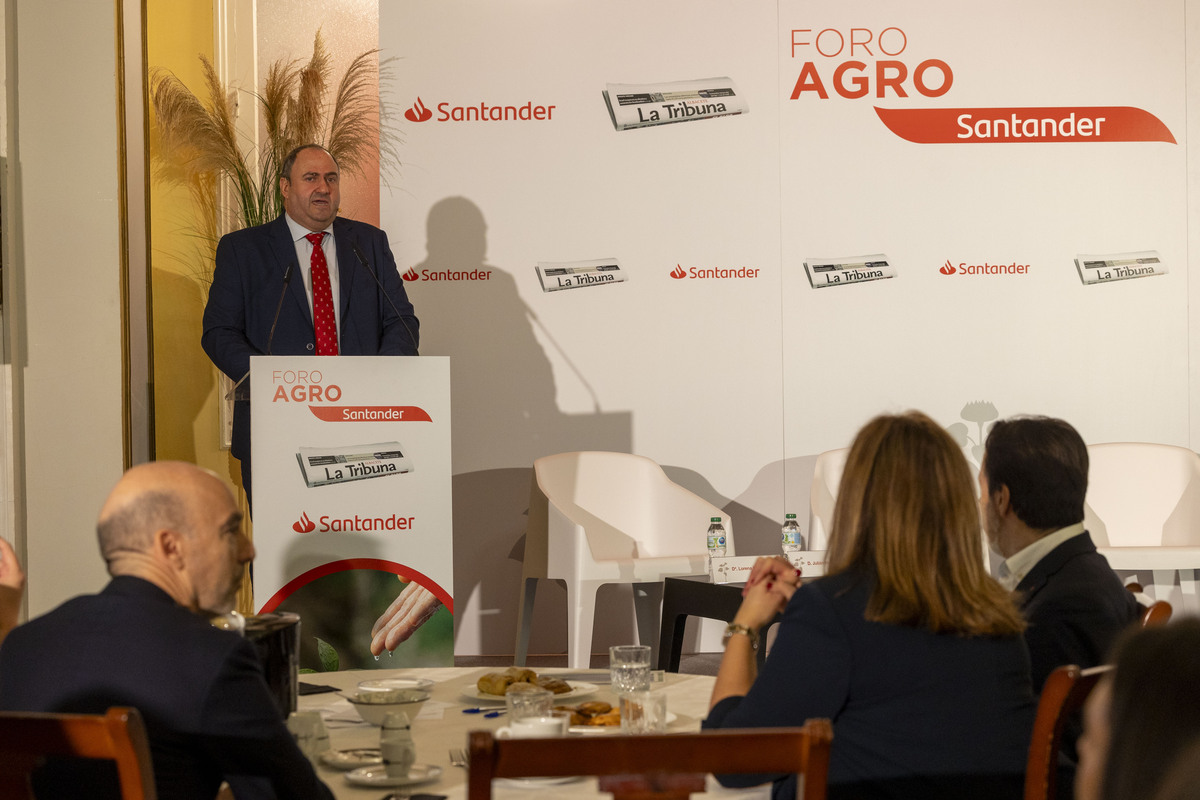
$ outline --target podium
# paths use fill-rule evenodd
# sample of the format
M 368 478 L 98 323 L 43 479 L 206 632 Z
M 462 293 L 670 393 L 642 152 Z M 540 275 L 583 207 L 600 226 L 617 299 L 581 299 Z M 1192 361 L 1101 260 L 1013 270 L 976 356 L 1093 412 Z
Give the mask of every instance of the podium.
M 255 498 L 254 537 L 255 548 L 254 589 L 259 612 L 292 611 L 301 615 L 301 668 L 316 669 L 453 665 L 453 576 L 449 359 L 444 357 L 369 356 L 264 356 L 251 358 L 250 376 L 252 469 Z

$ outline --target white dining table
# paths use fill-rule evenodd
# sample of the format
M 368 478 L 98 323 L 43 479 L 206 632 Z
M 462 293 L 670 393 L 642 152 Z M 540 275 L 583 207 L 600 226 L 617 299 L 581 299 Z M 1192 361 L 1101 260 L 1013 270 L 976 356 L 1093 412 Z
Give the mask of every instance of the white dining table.
M 430 699 L 422 707 L 412 725 L 417 764 L 434 766 L 442 771 L 436 780 L 396 789 L 351 785 L 344 772 L 329 768 L 317 760 L 318 773 L 339 800 L 378 800 L 388 793 L 444 795 L 449 800 L 465 800 L 467 769 L 450 764 L 450 749 L 466 749 L 468 731 L 501 728 L 506 721 L 503 715 L 488 720 L 482 713 L 463 713 L 466 708 L 503 709 L 502 703 L 480 701 L 469 696 L 480 676 L 492 669 L 447 667 L 386 670 L 355 670 L 301 675 L 301 683 L 332 686 L 351 693 L 362 680 L 401 677 L 425 678 L 435 682 Z M 336 692 L 300 696 L 297 710 L 321 712 L 334 750 L 379 747 L 380 728 L 363 723 L 351 704 Z M 707 710 L 714 680 L 712 676 L 666 673 L 664 682 L 652 684 L 652 689 L 666 692 L 668 712 L 674 715 L 667 733 L 697 731 Z M 496 780 L 493 795 L 498 800 L 521 798 L 608 797 L 598 791 L 596 778 L 586 778 L 568 783 L 551 785 Z M 540 673 L 568 675 L 570 681 L 596 684 L 595 693 L 564 701 L 569 704 L 595 699 L 617 704 L 608 682 L 608 670 L 584 672 L 565 669 L 543 669 Z M 746 790 L 725 790 L 709 777 L 709 796 L 723 798 L 770 798 L 769 786 Z M 591 735 L 625 735 L 617 732 Z

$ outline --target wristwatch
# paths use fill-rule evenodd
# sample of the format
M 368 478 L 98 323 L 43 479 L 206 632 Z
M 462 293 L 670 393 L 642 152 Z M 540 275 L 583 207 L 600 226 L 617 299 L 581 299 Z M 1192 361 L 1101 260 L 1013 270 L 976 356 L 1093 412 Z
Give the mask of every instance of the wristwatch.
M 759 640 L 758 632 L 752 629 L 747 626 L 735 623 L 729 623 L 726 627 L 722 639 L 722 646 L 726 647 L 731 638 L 736 634 L 741 634 L 748 637 L 753 650 L 758 650 Z

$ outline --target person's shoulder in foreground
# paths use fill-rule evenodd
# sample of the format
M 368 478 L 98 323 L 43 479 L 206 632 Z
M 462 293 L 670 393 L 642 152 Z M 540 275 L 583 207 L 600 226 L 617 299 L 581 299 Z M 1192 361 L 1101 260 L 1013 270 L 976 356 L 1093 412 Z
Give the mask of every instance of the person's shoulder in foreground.
M 245 567 L 255 552 L 241 529 L 241 516 L 227 488 L 216 476 L 188 464 L 157 461 L 128 471 L 104 503 L 97 527 L 101 551 L 113 579 L 101 593 L 74 598 L 53 611 L 14 630 L 0 652 L 0 708 L 7 710 L 100 713 L 114 704 L 138 707 L 146 724 L 159 798 L 213 798 L 222 780 L 228 781 L 238 797 L 327 798 L 332 796 L 293 741 L 267 687 L 254 648 L 236 634 L 212 628 L 207 616 L 232 610 Z M 50 796 L 78 796 L 80 780 L 92 780 L 89 768 L 75 764 L 42 771 L 39 780 Z M 102 782 L 91 789 L 102 794 L 108 784 Z

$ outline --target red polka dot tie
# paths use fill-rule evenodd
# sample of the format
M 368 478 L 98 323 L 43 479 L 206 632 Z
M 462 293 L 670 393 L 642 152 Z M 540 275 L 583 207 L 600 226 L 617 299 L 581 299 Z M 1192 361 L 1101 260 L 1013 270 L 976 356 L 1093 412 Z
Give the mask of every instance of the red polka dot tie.
M 332 298 L 331 287 L 327 263 L 321 244 L 326 233 L 307 233 L 306 238 L 312 243 L 311 268 L 313 300 L 313 315 L 317 355 L 338 355 L 337 331 Z

